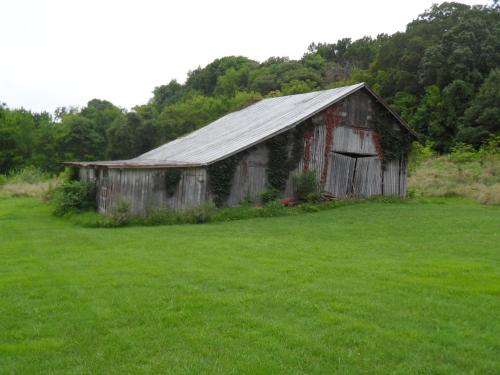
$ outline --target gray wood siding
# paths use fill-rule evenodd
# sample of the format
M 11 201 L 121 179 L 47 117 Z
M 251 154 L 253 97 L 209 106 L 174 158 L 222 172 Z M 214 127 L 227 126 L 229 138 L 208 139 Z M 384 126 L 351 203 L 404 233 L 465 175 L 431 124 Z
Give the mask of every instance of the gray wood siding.
M 344 119 L 341 125 L 353 127 L 371 128 L 371 121 L 374 110 L 374 99 L 366 91 L 362 90 L 347 97 L 338 104 L 342 106 L 342 110 Z
M 399 190 L 399 194 L 401 197 L 405 197 L 407 192 L 407 170 L 408 168 L 406 159 L 403 159 L 400 163 L 400 171 Z
M 374 140 L 374 130 L 370 129 L 356 128 L 344 126 L 340 126 L 334 129 L 333 142 L 332 151 L 350 153 L 354 153 L 362 155 L 376 155 L 377 152 Z
M 246 153 L 240 161 L 237 167 L 234 175 L 230 193 L 226 204 L 229 206 L 238 206 L 244 199 L 248 198 L 255 202 L 260 201 L 260 194 L 268 189 L 267 184 L 267 166 L 269 154 L 268 148 L 262 144 Z
M 130 212 L 136 214 L 143 214 L 155 208 L 169 208 L 175 210 L 184 210 L 193 208 L 201 205 L 207 201 L 207 174 L 205 168 L 192 168 L 183 170 L 176 190 L 172 196 L 168 196 L 165 179 L 169 169 L 102 169 L 94 170 L 90 168 L 81 168 L 79 174 L 81 181 L 96 182 L 97 192 L 97 206 L 99 212 L 107 214 L 112 213 L 120 204 L 124 203 L 130 205 Z
M 353 181 L 356 159 L 348 156 L 332 153 L 330 156 L 330 166 L 325 189 L 329 193 L 338 198 L 343 198 L 349 196 L 351 193 L 350 189 Z
M 357 159 L 354 176 L 353 191 L 353 196 L 358 197 L 368 197 L 380 195 L 382 194 L 382 165 L 381 160 L 376 157 L 363 157 Z
M 392 160 L 394 161 L 387 162 L 383 171 L 383 195 L 390 196 L 396 196 L 400 194 L 400 160 Z

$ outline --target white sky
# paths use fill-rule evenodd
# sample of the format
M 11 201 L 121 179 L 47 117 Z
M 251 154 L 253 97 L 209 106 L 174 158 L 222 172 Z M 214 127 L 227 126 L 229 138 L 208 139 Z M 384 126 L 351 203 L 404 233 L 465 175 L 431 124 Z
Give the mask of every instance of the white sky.
M 0 0 L 0 100 L 12 108 L 22 107 L 36 111 L 46 110 L 51 111 L 60 106 L 83 106 L 92 98 L 106 99 L 121 107 L 129 108 L 147 102 L 155 86 L 168 83 L 172 78 L 184 83 L 188 71 L 211 62 L 215 58 L 230 55 L 242 55 L 260 61 L 272 56 L 286 56 L 299 59 L 311 42 L 334 42 L 343 37 L 357 38 L 405 30 L 404 26 L 437 1 L 418 0 L 338 1 L 332 0 L 284 1 L 262 0 L 242 1 L 236 0 L 176 1 L 144 0 L 138 1 L 116 0 Z M 491 1 L 464 1 L 468 4 L 487 4 Z

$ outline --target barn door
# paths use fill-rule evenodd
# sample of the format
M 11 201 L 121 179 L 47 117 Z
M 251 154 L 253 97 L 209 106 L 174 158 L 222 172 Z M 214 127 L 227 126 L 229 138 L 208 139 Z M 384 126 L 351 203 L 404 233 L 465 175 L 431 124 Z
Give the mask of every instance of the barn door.
M 352 187 L 352 195 L 356 197 L 368 197 L 382 194 L 382 175 L 381 160 L 374 156 L 369 157 L 357 157 Z
M 325 190 L 337 198 L 343 198 L 348 196 L 361 197 L 367 197 L 375 195 L 381 195 L 382 182 L 381 177 L 381 161 L 375 156 L 350 154 L 348 155 L 334 152 L 330 155 L 329 162 L 330 167 L 325 186 Z
M 330 167 L 325 186 L 325 190 L 337 198 L 342 198 L 348 196 L 351 192 L 356 162 L 356 158 L 342 154 L 336 153 L 331 153 L 329 163 Z

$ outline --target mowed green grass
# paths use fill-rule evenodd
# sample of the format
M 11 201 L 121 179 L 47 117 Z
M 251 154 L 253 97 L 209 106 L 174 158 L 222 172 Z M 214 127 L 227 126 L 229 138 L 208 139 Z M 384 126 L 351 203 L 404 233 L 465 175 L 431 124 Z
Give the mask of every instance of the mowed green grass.
M 50 207 L 27 198 L 0 198 L 0 374 L 71 374 L 180 373 L 227 374 L 434 373 L 500 373 L 500 209 L 451 199 L 408 203 L 364 203 L 311 214 L 198 225 L 93 229 L 79 227 L 50 215 Z

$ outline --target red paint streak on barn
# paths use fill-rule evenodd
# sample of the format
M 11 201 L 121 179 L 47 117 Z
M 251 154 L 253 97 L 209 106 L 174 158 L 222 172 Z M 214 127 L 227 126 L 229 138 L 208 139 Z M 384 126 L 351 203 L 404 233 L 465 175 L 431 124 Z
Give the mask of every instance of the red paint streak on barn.
M 248 177 L 248 164 L 247 160 L 243 160 L 243 166 L 242 164 L 243 170 L 243 175 L 244 177 Z
M 304 165 L 303 169 L 305 173 L 309 170 L 311 157 L 311 148 L 312 142 L 313 130 L 312 129 L 308 129 L 305 134 L 304 158 Z
M 383 151 L 380 144 L 380 136 L 379 134 L 375 129 L 372 133 L 372 137 L 375 147 L 377 154 L 377 156 L 379 160 L 383 160 L 384 158 Z
M 337 105 L 326 110 L 323 114 L 324 121 L 326 130 L 323 167 L 321 175 L 320 182 L 321 186 L 324 186 L 328 172 L 329 164 L 329 158 L 333 144 L 333 132 L 335 128 L 339 125 L 342 120 L 342 115 L 339 107 Z

